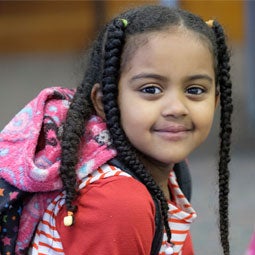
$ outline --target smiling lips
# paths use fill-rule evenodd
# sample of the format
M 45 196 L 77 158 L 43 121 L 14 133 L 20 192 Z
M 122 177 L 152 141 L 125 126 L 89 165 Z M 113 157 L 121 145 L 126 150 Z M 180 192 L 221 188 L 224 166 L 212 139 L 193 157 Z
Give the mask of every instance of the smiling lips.
M 171 125 L 163 127 L 158 128 L 154 128 L 154 132 L 163 138 L 167 140 L 173 141 L 177 141 L 181 139 L 185 138 L 192 129 L 182 125 L 178 125 L 174 124 L 176 125 Z

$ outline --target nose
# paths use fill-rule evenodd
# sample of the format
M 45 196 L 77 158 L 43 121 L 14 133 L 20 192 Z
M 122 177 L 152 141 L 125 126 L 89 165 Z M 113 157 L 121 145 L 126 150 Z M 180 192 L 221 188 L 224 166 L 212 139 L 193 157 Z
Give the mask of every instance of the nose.
M 186 98 L 184 94 L 180 92 L 176 92 L 172 91 L 173 92 L 169 94 L 171 95 L 165 95 L 162 111 L 162 116 L 164 117 L 168 117 L 179 118 L 187 115 L 188 114 L 188 110 L 186 102 Z

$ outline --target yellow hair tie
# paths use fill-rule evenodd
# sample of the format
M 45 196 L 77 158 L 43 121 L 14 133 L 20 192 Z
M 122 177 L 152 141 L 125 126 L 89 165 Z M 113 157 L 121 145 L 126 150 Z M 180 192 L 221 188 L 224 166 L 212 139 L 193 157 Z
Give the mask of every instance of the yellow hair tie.
M 73 212 L 69 211 L 67 212 L 67 216 L 64 217 L 64 225 L 67 226 L 71 226 L 73 223 Z
M 213 26 L 214 20 L 209 20 L 205 22 L 211 29 Z
M 122 22 L 125 28 L 127 27 L 128 23 L 129 22 L 125 19 L 120 19 Z

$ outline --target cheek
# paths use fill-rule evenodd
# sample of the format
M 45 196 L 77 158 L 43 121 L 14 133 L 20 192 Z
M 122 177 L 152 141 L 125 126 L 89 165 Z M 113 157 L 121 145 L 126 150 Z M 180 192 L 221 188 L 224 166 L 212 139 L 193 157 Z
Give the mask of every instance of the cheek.
M 134 107 L 129 106 L 125 106 L 125 107 L 120 108 L 121 119 L 121 123 L 122 127 L 125 132 L 126 133 L 136 129 L 138 131 L 142 124 L 141 119 L 142 121 L 142 117 L 139 113 L 141 112 L 136 111 Z M 143 116 L 145 116 L 144 114 Z
M 134 101 L 132 105 L 132 100 L 125 104 L 121 103 L 120 107 L 121 121 L 121 125 L 124 131 L 130 142 L 134 145 L 136 141 L 143 137 L 146 134 L 150 127 L 150 123 L 148 120 L 149 117 L 147 112 L 144 111 L 144 107 L 141 107 L 141 105 L 134 104 Z
M 141 125 L 144 118 L 148 116 L 148 112 L 146 111 L 147 107 L 146 108 L 138 97 L 137 99 L 134 95 L 127 93 L 126 92 L 125 96 L 120 96 L 119 99 L 119 107 L 121 118 L 121 123 L 124 130 L 127 127 L 135 128 L 136 126 Z
M 128 111 L 122 110 L 121 113 L 121 123 L 122 127 L 126 133 L 127 129 L 129 129 L 130 125 L 132 127 L 134 123 L 133 122 L 135 121 L 133 121 L 135 117 L 133 113 L 131 112 L 133 111 Z
M 201 109 L 200 114 L 196 114 L 195 121 L 194 121 L 196 125 L 201 131 L 205 133 L 205 135 L 208 135 L 212 126 L 215 110 L 214 112 L 214 107 L 203 107 L 205 108 Z
M 133 120 L 137 117 L 136 116 L 132 108 L 132 104 L 129 104 L 124 98 L 120 98 L 119 108 L 120 112 L 121 122 L 122 127 L 126 134 L 135 121 Z

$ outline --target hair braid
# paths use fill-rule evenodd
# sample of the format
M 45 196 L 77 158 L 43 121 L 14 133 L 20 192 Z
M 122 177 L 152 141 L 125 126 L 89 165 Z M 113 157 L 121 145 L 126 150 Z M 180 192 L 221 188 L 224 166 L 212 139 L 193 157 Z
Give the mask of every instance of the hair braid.
M 86 71 L 84 81 L 78 87 L 71 104 L 67 116 L 66 121 L 64 125 L 63 133 L 61 141 L 61 160 L 60 173 L 62 180 L 64 189 L 66 192 L 66 199 L 65 201 L 67 210 L 74 212 L 77 208 L 71 204 L 75 198 L 77 193 L 76 184 L 76 173 L 75 168 L 79 158 L 79 147 L 82 135 L 84 134 L 85 124 L 90 117 L 94 109 L 90 98 L 91 90 L 94 84 L 100 80 L 101 64 L 101 57 L 102 53 L 101 46 L 102 37 L 103 33 L 101 33 L 98 38 L 98 39 L 94 44 L 91 51 L 89 65 Z
M 88 103 L 84 98 L 84 91 L 82 91 L 82 86 L 78 88 L 72 103 L 68 112 L 67 119 L 64 125 L 64 130 L 62 138 L 62 148 L 61 161 L 60 172 L 63 183 L 64 188 L 66 191 L 66 206 L 69 211 L 75 211 L 75 207 L 71 204 L 76 195 L 76 176 L 75 167 L 78 161 L 78 149 L 82 135 L 83 135 L 84 131 L 85 120 L 90 116 L 91 112 Z
M 168 205 L 166 200 L 162 191 L 140 161 L 139 161 L 135 150 L 128 140 L 120 124 L 120 114 L 117 100 L 118 94 L 118 85 L 120 66 L 120 62 L 122 50 L 125 38 L 124 26 L 121 20 L 116 20 L 108 27 L 107 38 L 105 48 L 105 56 L 104 69 L 102 84 L 103 99 L 104 109 L 107 121 L 107 126 L 113 139 L 114 146 L 118 152 L 118 154 L 123 162 L 132 169 L 132 170 L 140 180 L 147 188 L 153 197 L 157 198 L 160 202 L 163 219 L 169 243 L 171 239 L 171 233 L 168 222 Z
M 228 238 L 229 234 L 229 222 L 228 209 L 229 201 L 228 203 L 229 183 L 229 173 L 228 164 L 230 161 L 230 152 L 231 134 L 232 130 L 231 125 L 231 116 L 233 109 L 231 93 L 232 95 L 232 84 L 230 78 L 230 68 L 229 61 L 230 59 L 228 49 L 226 44 L 224 32 L 222 27 L 218 22 L 214 22 L 213 29 L 215 33 L 216 37 L 218 56 L 218 81 L 220 92 L 221 115 L 220 124 L 221 129 L 220 132 L 220 136 L 219 167 L 219 197 L 220 231 L 221 242 L 223 249 L 225 255 L 227 255 L 230 253 L 229 248 L 229 242 Z

